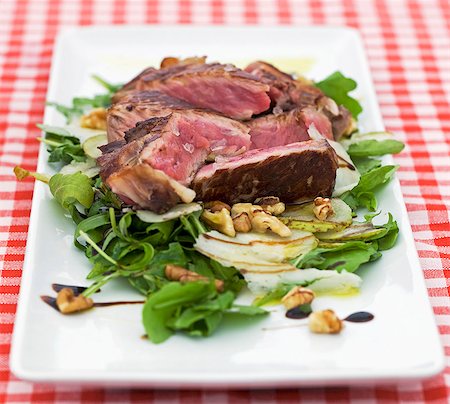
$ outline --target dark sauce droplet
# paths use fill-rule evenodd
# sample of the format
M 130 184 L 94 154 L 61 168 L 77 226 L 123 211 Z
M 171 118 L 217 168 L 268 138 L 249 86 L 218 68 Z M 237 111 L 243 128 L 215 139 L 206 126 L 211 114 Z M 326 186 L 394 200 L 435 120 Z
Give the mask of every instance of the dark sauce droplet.
M 366 322 L 370 321 L 374 319 L 374 315 L 371 313 L 362 311 L 360 312 L 356 312 L 351 314 L 344 319 L 344 321 L 352 322 L 357 323 Z
M 306 318 L 311 314 L 311 310 L 306 310 L 300 306 L 299 306 L 291 309 L 286 312 L 286 317 L 292 319 L 302 319 Z
M 84 292 L 87 288 L 87 287 L 80 286 L 74 285 L 70 285 L 55 283 L 54 283 L 51 285 L 53 290 L 58 293 L 61 290 L 65 288 L 70 288 L 73 292 L 75 296 L 76 296 Z M 101 291 L 99 290 L 95 292 L 97 293 Z
M 51 307 L 59 312 L 59 310 L 56 304 L 56 298 L 49 296 L 44 296 L 46 295 L 42 296 L 41 295 L 41 300 L 48 304 Z

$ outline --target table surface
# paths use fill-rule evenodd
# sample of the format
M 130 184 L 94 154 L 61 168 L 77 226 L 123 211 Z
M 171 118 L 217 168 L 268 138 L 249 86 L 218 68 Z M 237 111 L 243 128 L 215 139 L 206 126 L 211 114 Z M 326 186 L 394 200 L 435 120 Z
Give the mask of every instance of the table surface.
M 55 35 L 61 27 L 97 24 L 206 24 L 327 25 L 350 26 L 358 29 L 364 40 L 386 128 L 397 134 L 407 145 L 405 151 L 394 159 L 400 166 L 398 173 L 431 301 L 448 361 L 450 357 L 450 221 L 450 2 L 446 0 L 379 0 L 311 0 L 307 1 L 281 0 L 181 0 L 177 1 L 157 0 L 139 1 L 127 0 L 1 0 L 0 15 L 0 379 L 0 402 L 118 402 L 264 403 L 303 402 L 450 402 L 450 373 L 448 365 L 442 374 L 430 380 L 398 386 L 354 387 L 248 391 L 182 391 L 120 390 L 44 385 L 20 381 L 10 373 L 8 365 L 11 339 L 25 249 L 33 189 L 33 182 L 16 182 L 11 170 L 16 164 L 31 170 L 36 167 L 38 148 L 36 123 L 42 121 L 46 91 Z

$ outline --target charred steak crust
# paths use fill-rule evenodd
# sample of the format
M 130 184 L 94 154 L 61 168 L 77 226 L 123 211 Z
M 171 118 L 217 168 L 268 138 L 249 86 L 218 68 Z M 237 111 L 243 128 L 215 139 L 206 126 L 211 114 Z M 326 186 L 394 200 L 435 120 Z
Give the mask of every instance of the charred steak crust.
M 199 171 L 194 179 L 192 186 L 197 196 L 197 200 L 206 201 L 219 200 L 231 204 L 242 202 L 252 202 L 258 197 L 275 195 L 285 202 L 291 202 L 304 199 L 312 199 L 318 196 L 330 196 L 333 190 L 338 166 L 336 154 L 326 140 L 310 140 L 281 147 L 263 150 L 252 150 L 240 156 L 204 167 Z

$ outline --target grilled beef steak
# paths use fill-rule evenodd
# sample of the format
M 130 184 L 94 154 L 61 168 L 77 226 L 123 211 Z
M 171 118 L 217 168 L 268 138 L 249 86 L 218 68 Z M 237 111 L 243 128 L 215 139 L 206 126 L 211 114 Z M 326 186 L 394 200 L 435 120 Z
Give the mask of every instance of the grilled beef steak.
M 135 91 L 126 94 L 116 103 L 109 108 L 107 115 L 107 135 L 110 142 L 123 138 L 126 131 L 135 126 L 138 122 L 155 117 L 163 117 L 168 115 L 175 111 L 194 109 L 190 104 L 157 91 Z
M 333 139 L 332 131 L 330 121 L 323 113 L 312 107 L 298 108 L 278 114 L 271 114 L 250 120 L 247 125 L 250 127 L 251 145 L 251 149 L 266 148 L 285 145 L 310 139 L 307 131 L 310 125 L 314 124 L 317 130 L 324 136 L 330 139 Z
M 317 100 L 321 98 L 323 94 L 320 89 L 307 82 L 295 81 L 292 76 L 281 71 L 269 63 L 258 61 L 247 66 L 246 71 L 257 77 L 263 82 L 270 85 L 269 95 L 276 110 L 281 110 L 285 111 L 297 107 L 303 107 L 311 105 L 316 105 Z
M 351 130 L 352 121 L 350 114 L 344 107 L 340 107 L 309 82 L 297 80 L 264 62 L 254 62 L 243 71 L 231 65 L 207 64 L 204 57 L 181 60 L 173 57 L 162 60 L 161 69 L 148 68 L 128 83 L 115 95 L 107 117 L 108 144 L 101 147 L 102 155 L 98 160 L 101 178 L 128 204 L 161 213 L 181 202 L 189 202 L 196 198 L 203 201 L 220 200 L 230 203 L 251 202 L 258 197 L 275 195 L 285 202 L 331 195 L 334 185 L 337 167 L 336 154 L 326 140 L 321 137 L 310 139 L 309 130 L 313 125 L 325 138 L 336 138 Z
M 323 112 L 331 123 L 331 132 L 335 140 L 340 139 L 343 135 L 351 133 L 353 126 L 353 120 L 351 115 L 347 109 L 342 106 L 338 107 L 332 99 L 324 95 L 321 90 L 305 79 L 300 79 L 296 80 L 291 76 L 279 70 L 275 67 L 265 62 L 258 61 L 249 65 L 245 70 L 257 77 L 263 82 L 270 85 L 269 95 L 272 101 L 273 112 L 277 113 L 299 107 L 313 107 L 319 111 Z M 328 129 L 323 135 L 331 139 L 333 138 L 328 135 Z
M 157 90 L 175 98 L 183 100 L 197 107 L 216 111 L 226 116 L 236 119 L 245 120 L 256 114 L 266 111 L 270 108 L 269 86 L 254 76 L 230 64 L 225 65 L 217 63 L 210 64 L 196 62 L 187 64 L 177 63 L 158 70 L 153 68 L 146 69 L 135 78 L 124 86 L 113 98 L 114 103 L 119 100 L 131 90 Z
M 219 159 L 214 163 L 202 167 L 196 175 L 192 184 L 198 200 L 206 201 L 219 200 L 231 204 L 239 202 L 252 202 L 258 197 L 275 195 L 285 202 L 290 202 L 303 199 L 312 199 L 318 196 L 330 196 L 333 191 L 338 164 L 335 152 L 325 139 L 320 140 L 310 140 L 278 147 L 251 150 L 239 156 L 228 158 Z
M 118 194 L 135 205 L 154 210 L 160 210 L 168 209 L 176 203 L 174 197 L 169 198 L 161 191 L 167 183 L 167 179 L 162 180 L 162 174 L 184 186 L 189 185 L 197 170 L 209 159 L 213 160 L 217 156 L 235 156 L 247 150 L 250 145 L 250 137 L 246 126 L 230 119 L 206 112 L 197 112 L 190 110 L 176 111 L 165 117 L 156 117 L 139 123 L 132 129 L 126 132 L 124 139 L 116 141 L 102 147 L 103 155 L 97 160 L 101 168 L 100 174 L 104 181 Z M 134 173 L 140 185 L 132 184 Z M 149 173 L 148 181 L 144 181 L 144 173 Z M 149 196 L 147 202 L 143 195 Z M 135 192 L 138 188 L 140 193 Z

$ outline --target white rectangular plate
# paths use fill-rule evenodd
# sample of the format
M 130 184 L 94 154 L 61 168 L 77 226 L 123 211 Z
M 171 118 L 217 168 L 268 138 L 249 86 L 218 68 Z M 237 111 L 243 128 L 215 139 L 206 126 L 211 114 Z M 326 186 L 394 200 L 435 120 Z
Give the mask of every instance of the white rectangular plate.
M 274 330 L 263 329 L 298 322 L 286 319 L 281 308 L 262 320 L 237 323 L 228 321 L 211 338 L 199 339 L 178 335 L 160 345 L 154 345 L 140 337 L 144 334 L 139 305 L 98 308 L 80 315 L 62 316 L 40 300 L 40 295 L 52 294 L 51 283 L 83 285 L 89 269 L 88 260 L 72 245 L 74 225 L 53 199 L 44 183 L 37 183 L 35 188 L 21 291 L 14 333 L 11 361 L 11 369 L 19 378 L 37 381 L 164 387 L 264 387 L 389 382 L 428 377 L 441 371 L 444 365 L 442 351 L 398 181 L 394 180 L 379 196 L 380 208 L 393 213 L 401 229 L 397 246 L 383 254 L 383 258 L 358 271 L 364 280 L 360 295 L 345 297 L 321 297 L 314 300 L 314 309 L 332 308 L 342 317 L 355 311 L 366 310 L 376 315 L 372 323 L 348 324 L 340 335 L 314 335 L 304 326 Z M 209 55 L 209 59 L 241 64 L 258 59 L 271 61 L 288 70 L 303 70 L 310 78 L 321 79 L 337 69 L 355 79 L 359 85 L 356 95 L 365 107 L 360 119 L 363 130 L 384 130 L 361 41 L 356 31 L 339 28 L 303 28 L 123 27 L 92 27 L 67 31 L 59 37 L 55 51 L 47 100 L 69 104 L 74 95 L 90 95 L 102 91 L 90 78 L 94 72 L 113 82 L 125 82 L 146 66 L 157 63 L 165 56 Z M 117 282 L 106 286 L 95 301 L 136 300 L 142 298 L 125 283 Z M 39 156 L 38 172 L 52 172 L 43 147 Z M 47 109 L 45 119 L 47 124 L 61 124 L 64 120 L 52 109 Z

